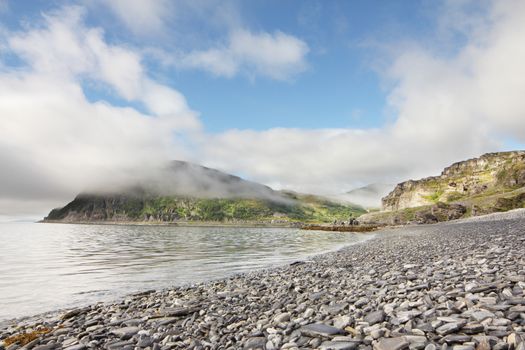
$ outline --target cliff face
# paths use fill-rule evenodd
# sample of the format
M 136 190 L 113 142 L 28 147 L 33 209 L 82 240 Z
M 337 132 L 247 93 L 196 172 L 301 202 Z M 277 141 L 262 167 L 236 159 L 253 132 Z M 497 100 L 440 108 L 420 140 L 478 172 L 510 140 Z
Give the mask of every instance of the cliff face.
M 111 221 L 115 222 L 124 221 L 135 221 L 140 219 L 138 215 L 144 208 L 145 197 L 141 197 L 134 194 L 122 195 L 113 194 L 109 195 L 93 194 L 80 194 L 72 201 L 62 208 L 53 209 L 43 221 L 80 222 L 88 222 Z M 149 216 L 144 216 L 145 221 L 149 219 Z
M 395 211 L 404 209 L 430 205 L 440 202 L 444 203 L 461 202 L 477 196 L 487 196 L 512 191 L 525 186 L 525 151 L 514 151 L 512 152 L 488 153 L 480 157 L 456 163 L 444 169 L 440 176 L 429 177 L 419 180 L 411 180 L 398 184 L 392 192 L 382 199 L 382 207 L 384 211 Z

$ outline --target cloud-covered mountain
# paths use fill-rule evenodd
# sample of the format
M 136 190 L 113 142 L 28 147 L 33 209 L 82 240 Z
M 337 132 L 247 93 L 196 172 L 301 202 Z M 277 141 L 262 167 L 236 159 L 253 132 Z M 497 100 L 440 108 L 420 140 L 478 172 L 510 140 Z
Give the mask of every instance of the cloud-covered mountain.
M 174 161 L 134 183 L 130 183 L 103 191 L 81 194 L 65 206 L 51 211 L 44 221 L 59 222 L 142 222 L 165 223 L 189 222 L 256 223 L 269 223 L 290 224 L 297 222 L 330 222 L 334 220 L 345 220 L 363 213 L 363 209 L 355 205 L 338 203 L 322 197 L 301 194 L 293 192 L 275 191 L 269 187 L 209 168 L 182 161 Z

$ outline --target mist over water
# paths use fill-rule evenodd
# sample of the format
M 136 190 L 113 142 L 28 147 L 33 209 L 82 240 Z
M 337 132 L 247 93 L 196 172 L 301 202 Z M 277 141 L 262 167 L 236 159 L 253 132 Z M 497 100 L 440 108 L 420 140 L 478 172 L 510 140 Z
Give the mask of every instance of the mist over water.
M 116 299 L 121 296 L 143 290 L 156 289 L 219 278 L 246 271 L 284 264 L 316 254 L 337 249 L 345 245 L 368 239 L 371 235 L 307 231 L 279 228 L 237 228 L 91 225 L 38 224 L 0 224 L 0 320 L 32 315 L 57 309 Z

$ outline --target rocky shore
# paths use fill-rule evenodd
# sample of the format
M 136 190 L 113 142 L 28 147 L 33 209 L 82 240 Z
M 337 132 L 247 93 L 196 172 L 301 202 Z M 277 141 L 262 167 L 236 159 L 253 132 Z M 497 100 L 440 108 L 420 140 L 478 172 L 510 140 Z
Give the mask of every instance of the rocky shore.
M 95 305 L 49 316 L 14 322 L 0 329 L 0 341 L 6 349 L 148 349 L 369 349 L 381 350 L 422 349 L 484 350 L 525 349 L 525 213 L 521 211 L 489 218 L 389 230 L 370 241 L 284 267 L 235 276 L 229 279 L 130 296 L 118 303 Z M 30 343 L 22 347 L 21 341 Z

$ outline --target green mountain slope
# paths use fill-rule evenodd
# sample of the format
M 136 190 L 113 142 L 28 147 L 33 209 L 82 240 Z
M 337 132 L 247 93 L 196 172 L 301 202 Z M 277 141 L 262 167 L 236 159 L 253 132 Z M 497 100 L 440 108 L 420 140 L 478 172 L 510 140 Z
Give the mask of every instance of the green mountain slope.
M 145 180 L 140 185 L 114 193 L 84 194 L 79 195 L 71 202 L 62 208 L 52 210 L 44 220 L 46 222 L 138 222 L 161 223 L 189 223 L 208 222 L 233 224 L 246 223 L 277 224 L 291 224 L 296 222 L 315 223 L 331 222 L 335 220 L 347 220 L 351 217 L 355 217 L 365 212 L 362 208 L 356 205 L 341 204 L 322 197 L 288 192 L 275 191 L 268 187 L 211 169 L 183 162 L 175 162 L 170 166 L 163 179 L 152 184 Z

